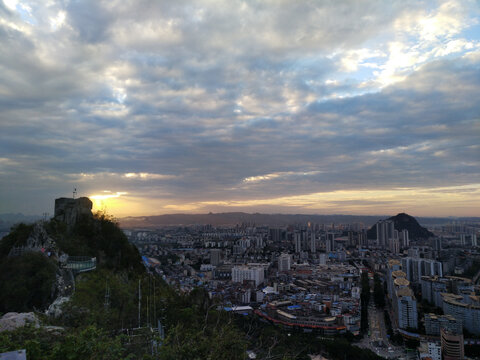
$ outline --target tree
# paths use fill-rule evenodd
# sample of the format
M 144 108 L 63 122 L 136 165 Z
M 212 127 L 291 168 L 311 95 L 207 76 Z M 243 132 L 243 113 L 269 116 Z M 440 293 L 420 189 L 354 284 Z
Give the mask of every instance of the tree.
M 370 298 L 370 288 L 369 283 L 368 272 L 362 272 L 361 277 L 361 298 L 360 296 L 361 302 L 361 330 L 364 334 L 368 329 L 368 306 Z
M 0 261 L 0 312 L 11 312 L 9 311 L 22 312 L 31 311 L 34 309 L 44 309 L 49 304 L 52 299 L 56 270 L 56 265 L 48 258 L 42 254 L 30 252 L 18 257 L 9 257 Z
M 385 297 L 384 288 L 381 281 L 379 276 L 376 273 L 374 276 L 374 299 L 375 303 L 378 308 L 383 308 L 385 305 Z

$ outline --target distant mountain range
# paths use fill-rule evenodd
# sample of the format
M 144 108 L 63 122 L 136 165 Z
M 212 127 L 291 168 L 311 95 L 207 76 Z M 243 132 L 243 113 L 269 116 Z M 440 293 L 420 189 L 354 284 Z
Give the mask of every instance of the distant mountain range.
M 12 213 L 8 213 L 4 214 L 0 214 L 0 231 L 8 231 L 11 227 L 12 226 L 19 223 L 32 223 L 41 219 L 42 219 L 42 216 L 38 215 L 25 215 L 21 213 L 14 214 Z
M 171 214 L 152 216 L 130 217 L 118 218 L 121 228 L 153 228 L 167 226 L 183 226 L 199 224 L 209 224 L 215 226 L 220 226 L 235 225 L 245 223 L 260 226 L 286 226 L 292 224 L 312 222 L 321 224 L 342 223 L 362 223 L 366 226 L 373 226 L 377 221 L 388 218 L 388 215 L 381 216 L 349 215 L 279 214 L 243 213 L 245 212 L 230 212 L 228 213 L 188 214 Z M 475 218 L 417 218 L 422 225 L 442 224 L 454 221 L 463 221 L 480 222 L 480 217 Z
M 293 224 L 305 223 L 309 222 L 323 224 L 329 224 L 362 223 L 368 227 L 374 225 L 377 221 L 388 218 L 390 215 L 379 215 L 375 216 L 359 215 L 343 215 L 339 214 L 329 215 L 303 214 L 268 214 L 236 212 L 229 212 L 227 213 L 189 214 L 170 214 L 151 216 L 127 217 L 119 218 L 118 220 L 122 228 L 153 228 L 167 226 L 183 226 L 199 224 L 209 224 L 215 226 L 225 226 L 234 225 L 245 223 L 260 226 L 285 226 Z M 7 214 L 0 214 L 0 231 L 8 231 L 12 225 L 22 222 L 25 223 L 32 223 L 43 218 L 39 215 L 26 215 L 19 213 L 15 214 L 9 213 Z M 417 217 L 418 222 L 425 226 L 432 225 L 445 224 L 452 221 L 471 222 L 480 222 L 480 217 L 444 218 L 422 217 Z
M 411 239 L 427 239 L 435 235 L 429 231 L 425 228 L 420 225 L 415 218 L 405 213 L 401 213 L 394 216 L 390 217 L 386 220 L 390 220 L 394 222 L 394 228 L 400 232 L 405 229 L 408 230 L 410 240 Z M 375 224 L 367 232 L 367 238 L 372 239 L 377 239 L 377 232 Z

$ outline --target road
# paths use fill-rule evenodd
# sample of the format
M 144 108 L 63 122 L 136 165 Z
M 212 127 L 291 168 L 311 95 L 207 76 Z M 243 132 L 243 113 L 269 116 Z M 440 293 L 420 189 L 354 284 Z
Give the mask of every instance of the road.
M 370 336 L 363 339 L 356 345 L 363 348 L 368 348 L 378 355 L 388 359 L 397 359 L 406 358 L 404 347 L 398 347 L 390 343 L 390 342 L 387 336 L 387 330 L 385 324 L 383 309 L 377 309 L 374 304 L 373 297 L 373 293 L 371 293 L 368 310 L 369 328 Z

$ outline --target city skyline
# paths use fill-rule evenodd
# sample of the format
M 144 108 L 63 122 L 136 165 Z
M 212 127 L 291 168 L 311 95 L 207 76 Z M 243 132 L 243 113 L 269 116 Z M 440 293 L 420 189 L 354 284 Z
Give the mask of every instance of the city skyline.
M 0 0 L 0 8 L 0 146 L 0 213 L 40 214 L 51 211 L 51 199 L 71 196 L 76 187 L 79 196 L 90 196 L 96 208 L 117 216 L 238 211 L 272 213 L 393 215 L 402 212 L 418 216 L 478 216 L 480 212 L 480 102 L 480 7 L 476 1 L 420 1 L 311 3 L 273 2 L 167 2 L 142 1 L 104 2 L 100 1 L 39 3 L 32 1 Z

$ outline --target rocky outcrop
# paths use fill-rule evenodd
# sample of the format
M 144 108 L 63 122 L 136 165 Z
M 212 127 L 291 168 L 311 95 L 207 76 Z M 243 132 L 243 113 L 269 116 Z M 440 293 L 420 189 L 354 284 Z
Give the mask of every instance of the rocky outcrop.
M 67 303 L 70 299 L 70 297 L 58 297 L 49 307 L 45 312 L 46 315 L 54 317 L 58 317 L 63 313 L 62 306 L 63 304 Z
M 33 312 L 26 313 L 22 313 L 10 312 L 4 315 L 4 316 L 0 318 L 0 332 L 7 331 L 11 331 L 24 326 L 30 324 L 37 328 L 40 327 L 39 320 Z
M 84 216 L 92 217 L 92 209 L 93 205 L 91 200 L 86 197 L 82 197 L 77 199 L 69 198 L 59 198 L 55 200 L 55 207 L 54 218 L 59 221 L 64 222 L 68 228 L 72 228 L 81 217 Z
M 59 268 L 56 274 L 55 288 L 54 289 L 55 293 L 54 294 L 58 297 L 68 297 L 74 292 L 75 282 L 74 278 L 73 273 L 70 269 Z
M 41 251 L 46 253 L 51 252 L 51 256 L 52 255 L 58 256 L 58 247 L 54 239 L 49 236 L 42 222 L 38 222 L 34 225 L 33 229 L 28 238 L 25 247 L 30 249 L 34 251 Z

